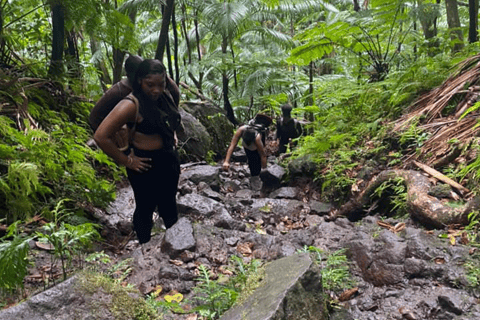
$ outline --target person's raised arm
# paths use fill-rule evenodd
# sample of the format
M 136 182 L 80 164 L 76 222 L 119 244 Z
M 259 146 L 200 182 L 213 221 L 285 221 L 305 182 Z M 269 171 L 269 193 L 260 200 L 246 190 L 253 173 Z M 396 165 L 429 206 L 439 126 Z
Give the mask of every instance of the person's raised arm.
M 259 153 L 261 160 L 261 165 L 262 169 L 266 168 L 267 166 L 267 158 L 264 146 L 262 140 L 260 133 L 256 138 L 255 141 L 258 153 Z
M 232 140 L 227 151 L 227 152 L 222 168 L 226 171 L 229 169 L 230 165 L 230 159 L 232 155 L 234 150 L 238 143 L 246 127 L 242 126 L 236 132 L 232 138 Z

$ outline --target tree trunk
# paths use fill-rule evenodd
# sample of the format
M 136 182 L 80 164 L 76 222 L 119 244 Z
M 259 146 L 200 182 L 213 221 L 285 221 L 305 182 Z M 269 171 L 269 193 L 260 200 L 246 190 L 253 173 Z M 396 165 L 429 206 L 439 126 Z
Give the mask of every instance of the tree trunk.
M 424 34 L 424 38 L 427 40 L 431 39 L 437 36 L 437 30 L 436 21 L 437 17 L 432 17 L 432 14 L 428 12 L 425 12 L 425 10 L 422 10 L 419 15 L 420 24 L 422 25 L 422 29 Z M 425 9 L 426 9 L 424 5 L 420 8 Z
M 354 10 L 354 11 L 359 12 L 360 10 L 360 6 L 358 0 L 353 0 Z
M 195 17 L 194 21 L 195 27 L 195 34 L 197 46 L 198 61 L 200 62 L 202 59 L 202 55 L 200 43 L 200 37 L 198 27 L 198 11 L 195 11 Z M 204 73 L 202 72 L 200 72 L 198 78 L 198 83 L 197 88 L 202 94 L 203 81 L 203 77 Z
M 229 101 L 228 92 L 229 94 L 229 81 L 227 72 L 225 71 L 226 70 L 222 71 L 222 84 L 224 103 L 224 108 L 227 114 L 227 118 L 232 124 L 237 125 L 238 123 L 235 117 L 235 115 L 232 107 Z M 222 52 L 225 56 L 227 52 L 228 39 L 227 38 L 223 38 L 222 45 Z
M 188 36 L 186 24 L 185 22 L 186 18 L 184 18 L 181 21 L 181 28 L 185 41 L 187 48 L 188 64 L 191 64 L 192 62 L 192 56 L 190 40 L 189 36 Z M 184 17 L 188 16 L 187 15 L 187 12 L 186 7 L 183 3 L 182 8 L 182 13 Z
M 478 17 L 479 1 L 477 0 L 469 0 L 469 43 L 473 43 L 478 41 L 478 35 L 477 31 L 478 27 Z
M 68 48 L 67 46 L 66 56 L 67 68 L 69 76 L 73 78 L 81 78 L 82 75 L 82 71 L 80 67 L 80 60 L 79 56 L 77 36 L 74 30 L 71 30 L 67 35 L 67 40 Z
M 64 35 L 65 29 L 64 27 L 65 23 L 65 9 L 63 5 L 60 1 L 51 4 L 52 18 L 52 51 L 50 67 L 48 72 L 50 76 L 57 77 L 63 74 L 63 61 L 64 43 L 65 39 Z
M 455 42 L 453 49 L 454 52 L 458 52 L 460 50 L 464 47 L 463 38 L 463 34 L 461 29 L 461 25 L 459 17 L 457 0 L 445 0 L 446 9 L 447 15 L 447 20 L 448 26 L 450 30 L 451 35 L 451 39 Z
M 175 1 L 173 0 L 167 0 L 166 2 L 167 4 L 164 11 L 162 19 L 162 24 L 156 51 L 155 58 L 163 62 L 163 58 L 167 41 L 168 35 L 168 31 L 174 6 L 175 6 Z
M 107 88 L 107 84 L 111 84 L 112 82 L 111 78 L 110 77 L 109 72 L 105 64 L 104 60 L 99 60 L 95 62 L 95 65 L 98 71 L 98 75 L 100 83 L 101 86 L 103 91 L 106 92 Z M 99 49 L 97 43 L 93 36 L 90 36 L 90 45 L 93 56 Z
M 175 78 L 171 78 L 176 80 L 174 81 L 178 84 L 180 80 L 179 64 L 178 55 L 178 37 L 176 20 L 175 13 L 175 7 L 173 7 L 172 18 L 172 28 L 174 40 L 174 54 L 175 74 Z
M 113 84 L 114 84 L 120 81 L 122 77 L 123 63 L 125 56 L 125 52 L 119 49 L 115 48 L 113 48 Z
M 372 197 L 376 189 L 385 182 L 397 178 L 402 178 L 407 188 L 407 209 L 412 217 L 429 227 L 442 228 L 452 224 L 468 225 L 468 214 L 475 210 L 479 210 L 479 198 L 475 198 L 460 208 L 453 208 L 445 204 L 435 197 L 429 195 L 428 192 L 431 185 L 429 178 L 418 171 L 410 170 L 387 170 L 382 172 L 368 183 L 364 190 L 347 203 L 342 206 L 330 216 L 331 220 L 339 216 L 345 216 L 351 219 L 355 220 L 361 215 L 363 207 L 372 201 Z

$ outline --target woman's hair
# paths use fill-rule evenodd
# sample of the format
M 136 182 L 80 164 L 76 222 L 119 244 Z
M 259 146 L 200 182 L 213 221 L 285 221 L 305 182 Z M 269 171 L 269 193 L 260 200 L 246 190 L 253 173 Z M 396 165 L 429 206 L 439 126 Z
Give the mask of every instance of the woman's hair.
M 282 114 L 285 117 L 289 117 L 291 116 L 292 106 L 288 104 L 285 104 L 281 106 Z
M 253 143 L 256 137 L 256 130 L 252 128 L 247 127 L 243 133 L 242 136 L 243 142 L 247 145 L 249 145 Z
M 131 83 L 133 83 L 136 71 L 143 60 L 144 59 L 137 55 L 131 55 L 126 59 L 125 64 L 125 70 L 127 77 Z
M 160 61 L 156 59 L 145 59 L 140 63 L 136 72 L 132 86 L 134 95 L 138 97 L 138 96 L 142 94 L 140 80 L 145 79 L 148 75 L 157 74 L 166 74 L 166 69 L 164 65 Z

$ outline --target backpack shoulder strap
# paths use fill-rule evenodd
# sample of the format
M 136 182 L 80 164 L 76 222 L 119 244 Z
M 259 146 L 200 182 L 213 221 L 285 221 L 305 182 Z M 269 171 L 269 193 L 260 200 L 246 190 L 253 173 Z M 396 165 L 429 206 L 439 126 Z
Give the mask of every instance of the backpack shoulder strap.
M 125 99 L 133 101 L 135 105 L 136 109 L 136 111 L 135 118 L 133 126 L 131 130 L 129 130 L 129 143 L 133 142 L 133 137 L 135 132 L 139 114 L 139 102 L 137 98 L 131 93 L 125 97 Z

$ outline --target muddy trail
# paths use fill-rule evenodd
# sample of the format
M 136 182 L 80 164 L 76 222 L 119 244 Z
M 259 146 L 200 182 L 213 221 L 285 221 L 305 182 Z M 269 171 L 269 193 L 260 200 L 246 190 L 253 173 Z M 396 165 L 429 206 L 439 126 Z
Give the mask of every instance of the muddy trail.
M 132 234 L 130 222 L 134 207 L 133 196 L 128 184 L 120 188 L 116 199 L 105 212 L 96 208 L 92 210 L 103 227 L 103 237 L 109 241 L 98 248 L 109 255 L 114 262 L 129 260 L 132 266 L 124 280 L 137 288 L 144 296 L 162 287 L 162 293 L 179 292 L 187 299 L 193 299 L 199 265 L 207 267 L 213 276 L 223 274 L 231 256 L 238 256 L 246 263 L 258 258 L 265 263 L 294 255 L 313 247 L 324 255 L 342 253 L 348 257 L 349 281 L 321 290 L 328 297 L 329 315 L 326 319 L 480 319 L 479 292 L 477 283 L 479 268 L 479 254 L 476 247 L 469 245 L 463 230 L 427 229 L 410 217 L 388 218 L 373 209 L 354 221 L 340 217 L 333 221 L 328 218 L 333 206 L 321 202 L 317 189 L 309 179 L 300 176 L 285 183 L 286 170 L 272 158 L 259 179 L 249 177 L 247 166 L 238 161 L 229 172 L 223 172 L 220 167 L 201 163 L 183 164 L 179 186 L 178 201 L 180 221 L 165 233 L 161 220 L 157 220 L 153 238 L 142 250 Z M 24 302 L 0 312 L 0 319 L 91 319 L 86 310 L 80 318 L 78 313 L 87 303 L 77 297 L 67 303 L 47 290 Z M 36 268 L 31 269 L 27 281 L 35 282 L 35 278 L 47 273 L 56 273 L 45 269 L 50 261 L 48 251 L 38 250 Z M 164 313 L 164 319 L 202 319 L 194 314 Z M 96 319 L 116 319 L 113 315 L 106 313 Z M 325 257 L 316 262 L 325 267 Z M 336 281 L 326 275 L 323 281 Z

